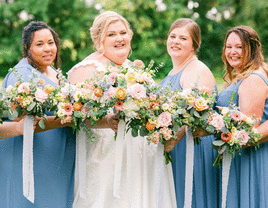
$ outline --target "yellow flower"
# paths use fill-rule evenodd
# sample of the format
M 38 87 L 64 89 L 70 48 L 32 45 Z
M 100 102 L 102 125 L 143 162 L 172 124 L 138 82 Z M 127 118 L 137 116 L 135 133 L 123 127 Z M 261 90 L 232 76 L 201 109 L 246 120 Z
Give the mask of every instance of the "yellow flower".
M 53 90 L 54 92 L 54 87 L 51 85 L 49 84 L 44 87 L 44 92 L 47 92 L 45 93 L 50 94 Z
M 135 72 L 127 72 L 125 76 L 125 77 L 127 81 L 127 82 L 132 84 L 136 82 L 136 76 Z
M 123 88 L 118 88 L 116 92 L 116 96 L 117 98 L 122 100 L 125 99 L 125 98 L 127 94 L 126 90 Z

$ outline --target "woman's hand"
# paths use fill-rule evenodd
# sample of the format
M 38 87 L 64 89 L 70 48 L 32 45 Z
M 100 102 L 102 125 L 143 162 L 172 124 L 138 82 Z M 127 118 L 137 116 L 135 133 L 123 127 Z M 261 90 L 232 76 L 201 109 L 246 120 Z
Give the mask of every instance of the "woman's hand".
M 18 134 L 19 135 L 23 135 L 24 131 L 24 124 L 26 116 L 27 115 L 23 116 L 22 116 L 14 120 L 15 121 L 12 121 L 17 123 L 16 127 L 16 131 Z M 38 119 L 36 118 L 34 118 L 34 127 L 33 125 L 34 131 L 38 122 Z
M 210 134 L 203 129 L 199 127 L 192 133 L 192 134 L 194 138 L 207 136 L 210 135 Z
M 107 118 L 107 123 L 110 128 L 115 132 L 119 131 L 118 130 L 119 119 L 118 118 L 116 114 L 108 114 L 106 120 Z
M 177 140 L 171 139 L 166 141 L 165 142 L 164 151 L 168 152 L 172 151 L 178 142 L 175 141 Z

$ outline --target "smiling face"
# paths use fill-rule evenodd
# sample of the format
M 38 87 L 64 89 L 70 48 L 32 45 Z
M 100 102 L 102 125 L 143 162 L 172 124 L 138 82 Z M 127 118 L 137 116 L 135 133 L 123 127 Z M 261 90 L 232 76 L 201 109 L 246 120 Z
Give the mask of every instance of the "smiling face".
M 47 69 L 48 65 L 49 67 L 55 59 L 57 51 L 57 48 L 52 34 L 49 29 L 43 29 L 36 31 L 34 34 L 33 40 L 29 49 L 29 52 L 32 59 L 36 65 L 42 69 Z
M 226 45 L 224 54 L 227 61 L 230 65 L 232 67 L 237 71 L 240 71 L 242 64 L 242 51 L 243 53 L 242 47 L 242 43 L 240 38 L 236 33 L 232 32 L 228 37 L 226 41 Z
M 172 58 L 178 58 L 182 60 L 183 60 L 190 56 L 194 55 L 194 52 L 193 41 L 187 27 L 183 26 L 184 27 L 178 27 L 173 29 L 170 33 L 167 40 L 167 50 L 169 54 Z
M 122 22 L 123 21 L 117 21 L 110 24 L 107 29 L 103 44 L 104 48 L 104 56 L 106 57 L 113 62 L 119 65 L 120 65 L 126 60 L 130 50 L 130 44 L 131 38 L 126 27 L 125 26 Z

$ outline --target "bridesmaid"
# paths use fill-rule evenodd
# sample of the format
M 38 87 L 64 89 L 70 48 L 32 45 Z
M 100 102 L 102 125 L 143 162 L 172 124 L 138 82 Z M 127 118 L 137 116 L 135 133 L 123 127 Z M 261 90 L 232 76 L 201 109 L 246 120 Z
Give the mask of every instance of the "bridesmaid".
M 46 123 L 46 127 L 45 131 L 38 126 L 36 127 L 34 135 L 34 143 L 33 147 L 35 198 L 34 204 L 25 198 L 23 194 L 22 159 L 23 136 L 10 137 L 0 141 L 0 201 L 1 207 L 18 207 L 22 208 L 43 207 L 50 207 L 65 208 L 72 207 L 74 183 L 75 149 L 75 137 L 70 127 L 68 127 L 69 123 L 62 125 L 59 119 L 54 120 L 53 113 L 49 113 L 49 119 Z M 24 57 L 15 67 L 25 82 L 29 81 L 32 70 L 35 70 L 46 83 L 56 87 L 59 83 L 55 69 L 60 67 L 60 59 L 59 55 L 60 45 L 60 41 L 57 34 L 45 22 L 30 22 L 24 29 L 22 39 Z M 9 72 L 6 76 L 1 87 L 7 88 L 10 84 L 14 86 L 18 79 L 13 72 Z M 54 63 L 55 68 L 50 64 Z
M 196 53 L 200 46 L 201 42 L 201 38 L 200 29 L 196 22 L 187 18 L 182 18 L 175 21 L 171 26 L 168 34 L 167 45 L 168 52 L 172 59 L 173 68 L 165 79 L 161 83 L 163 87 L 167 86 L 169 82 L 173 82 L 172 90 L 179 89 L 184 89 L 191 88 L 195 82 L 199 81 L 199 87 L 205 87 L 212 91 L 216 90 L 215 80 L 212 73 L 205 64 L 198 60 Z M 218 174 L 218 169 L 212 166 L 214 157 L 215 157 L 217 152 L 213 150 L 211 145 L 214 139 L 213 135 L 207 137 L 203 137 L 201 143 L 194 146 L 194 167 L 193 180 L 192 203 L 192 207 L 217 207 L 218 201 L 217 191 L 219 172 Z M 172 164 L 175 184 L 177 203 L 177 207 L 180 208 L 184 207 L 185 177 L 186 155 L 186 148 L 185 125 L 177 134 L 178 140 L 170 140 L 166 143 L 165 148 L 166 151 L 170 151 L 174 161 Z
M 217 106 L 228 106 L 230 98 L 233 92 L 237 92 L 234 100 L 235 104 L 240 107 L 241 112 L 249 116 L 255 115 L 255 118 L 262 118 L 256 125 L 258 131 L 264 136 L 260 141 L 261 145 L 257 151 L 252 147 L 241 150 L 241 156 L 237 155 L 232 161 L 231 165 L 227 196 L 227 208 L 236 208 L 238 207 L 249 208 L 253 207 L 264 208 L 268 207 L 268 150 L 267 133 L 268 121 L 268 67 L 264 62 L 264 58 L 261 51 L 261 44 L 257 33 L 251 28 L 247 26 L 240 26 L 232 28 L 228 31 L 225 40 L 222 58 L 226 68 L 226 72 L 223 78 L 227 83 L 227 87 L 219 94 Z

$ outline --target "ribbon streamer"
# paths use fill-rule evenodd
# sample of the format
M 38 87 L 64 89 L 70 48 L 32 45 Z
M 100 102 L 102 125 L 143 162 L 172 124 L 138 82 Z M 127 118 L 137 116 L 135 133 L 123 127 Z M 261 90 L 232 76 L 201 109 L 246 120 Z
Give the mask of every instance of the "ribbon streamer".
M 225 208 L 226 206 L 227 191 L 228 185 L 229 176 L 229 172 L 231 164 L 232 158 L 231 154 L 227 153 L 229 152 L 225 152 L 223 153 L 222 168 L 222 208 Z
M 34 183 L 33 161 L 33 144 L 34 124 L 34 117 L 32 116 L 26 116 L 24 123 L 24 127 L 23 146 L 23 194 L 27 199 L 33 203 L 34 203 L 35 196 Z
M 194 141 L 193 136 L 191 131 L 187 126 L 186 128 L 186 161 L 185 180 L 185 193 L 184 208 L 191 208 L 192 199 L 192 195 L 193 177 L 194 157 Z
M 76 152 L 76 163 L 75 176 L 78 177 L 78 192 L 80 195 L 80 197 L 86 199 L 86 186 L 87 182 L 86 171 L 86 132 L 82 129 L 80 129 L 77 135 Z
M 118 198 L 120 197 L 120 193 L 119 192 L 121 184 L 122 163 L 123 157 L 123 152 L 125 141 L 125 137 L 126 125 L 124 121 L 120 119 L 118 126 L 118 131 L 116 141 L 116 150 L 115 161 L 114 184 L 114 188 L 113 195 Z

